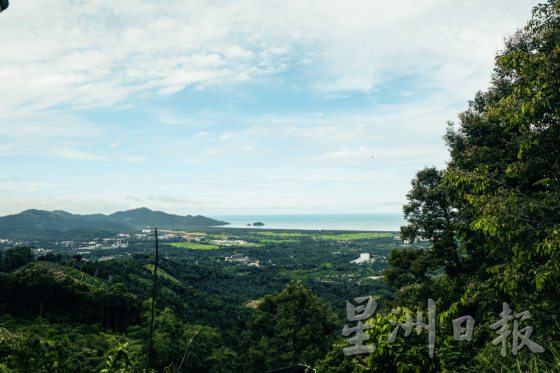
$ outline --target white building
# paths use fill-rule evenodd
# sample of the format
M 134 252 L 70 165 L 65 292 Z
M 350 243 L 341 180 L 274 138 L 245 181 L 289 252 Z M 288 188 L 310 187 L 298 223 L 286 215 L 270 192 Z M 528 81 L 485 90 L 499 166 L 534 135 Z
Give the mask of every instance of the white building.
M 227 257 L 226 255 L 225 260 L 227 262 L 234 262 L 243 263 L 249 266 L 260 267 L 260 263 L 259 260 L 251 259 L 246 256 L 242 254 L 234 254 L 234 255 Z
M 238 262 L 243 262 L 245 263 L 249 261 L 249 258 L 246 256 L 242 254 L 234 254 L 234 255 L 227 257 L 225 257 L 225 261 Z
M 359 264 L 368 262 L 372 261 L 372 260 L 369 253 L 361 253 L 359 258 L 351 261 L 351 263 L 355 264 Z

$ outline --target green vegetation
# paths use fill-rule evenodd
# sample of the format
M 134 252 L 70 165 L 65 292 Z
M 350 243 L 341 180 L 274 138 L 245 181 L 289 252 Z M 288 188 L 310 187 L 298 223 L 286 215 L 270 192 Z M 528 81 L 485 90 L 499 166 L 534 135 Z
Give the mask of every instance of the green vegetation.
M 313 237 L 314 239 L 327 240 L 339 240 L 341 241 L 356 240 L 378 238 L 383 238 L 396 236 L 392 233 L 339 233 L 335 232 L 328 234 L 314 234 L 312 235 L 308 233 L 292 232 L 263 231 L 260 232 L 255 232 L 256 235 L 260 235 L 274 237 L 275 239 L 280 238 L 295 237 L 299 238 L 304 237 Z
M 149 352 L 146 341 L 153 276 L 153 240 L 131 240 L 128 246 L 77 251 L 65 248 L 39 256 L 28 246 L 1 251 L 0 271 L 0 372 L 142 372 L 149 353 L 148 372 L 259 372 L 283 369 L 334 373 L 361 372 L 554 372 L 560 370 L 560 325 L 556 317 L 560 306 L 560 140 L 560 2 L 551 0 L 535 8 L 532 21 L 507 41 L 505 50 L 498 56 L 490 89 L 477 94 L 456 125 L 451 125 L 445 137 L 451 157 L 445 169 L 426 168 L 417 172 L 403 210 L 408 224 L 401 228 L 401 242 L 390 233 L 298 232 L 197 228 L 206 242 L 215 239 L 241 240 L 251 245 L 224 246 L 170 241 L 181 238 L 170 232 L 158 269 L 154 338 Z M 367 319 L 369 340 L 377 348 L 371 353 L 346 357 L 342 351 L 349 345 L 340 333 L 344 325 L 356 325 L 346 319 L 345 301 L 370 294 L 377 302 L 377 312 Z M 498 336 L 489 326 L 499 320 L 504 301 L 508 303 L 520 328 L 533 327 L 530 339 L 547 349 L 541 354 L 532 353 L 526 346 L 514 356 L 510 334 L 505 357 L 492 342 Z M 427 324 L 427 299 L 436 301 L 434 357 L 429 356 L 427 330 L 405 336 L 403 330 L 389 343 L 397 321 L 409 327 L 406 314 L 422 313 Z M 452 320 L 469 314 L 476 322 L 470 341 L 454 341 Z M 49 233 L 38 242 L 42 247 L 57 248 Z M 350 263 L 365 252 L 375 259 L 361 264 Z M 93 230 L 80 230 L 80 236 L 92 238 Z M 240 262 L 224 261 L 237 253 Z M 521 319 L 521 311 L 529 311 L 532 317 Z M 26 217 L 37 222 L 36 211 Z M 385 281 L 369 279 L 383 274 Z
M 268 231 L 260 231 L 255 233 L 258 235 L 270 236 L 279 237 L 300 237 L 309 236 L 309 234 L 304 233 L 292 232 L 288 232 Z
M 426 331 L 418 339 L 416 335 L 397 340 L 394 345 L 387 345 L 386 336 L 392 327 L 387 325 L 387 316 L 382 313 L 372 318 L 373 329 L 368 331 L 379 348 L 371 355 L 351 358 L 351 368 L 324 371 L 364 371 L 543 372 L 560 370 L 560 325 L 557 320 L 557 311 L 560 307 L 560 196 L 560 2 L 553 0 L 536 7 L 527 26 L 507 40 L 505 49 L 497 58 L 491 86 L 486 92 L 479 92 L 460 116 L 458 125 L 451 124 L 445 137 L 451 157 L 445 169 L 428 168 L 418 171 L 403 211 L 409 224 L 401 228 L 401 235 L 406 241 L 428 240 L 427 248 L 394 250 L 389 257 L 390 268 L 385 271 L 387 281 L 398 290 L 391 305 L 404 306 L 411 310 L 424 309 L 428 298 L 435 299 L 438 313 L 436 352 L 432 360 L 428 356 Z M 491 342 L 498 336 L 489 326 L 499 320 L 503 301 L 510 306 L 520 328 L 533 327 L 530 339 L 547 349 L 542 353 L 534 353 L 526 346 L 514 357 L 513 334 L 508 336 L 506 357 Z M 451 320 L 468 314 L 477 320 L 471 342 L 454 342 Z M 531 318 L 519 320 L 521 311 L 530 311 Z
M 336 316 L 331 309 L 307 289 L 296 283 L 289 283 L 284 290 L 277 294 L 266 296 L 261 300 L 256 308 L 256 312 L 250 320 L 242 342 L 243 372 L 262 372 L 285 366 L 294 366 L 303 362 L 312 365 L 328 351 L 334 339 L 334 334 L 337 324 Z
M 217 250 L 191 250 L 164 242 L 158 270 L 157 312 L 150 367 L 159 373 L 166 370 L 212 372 L 246 371 L 248 358 L 264 367 L 281 368 L 286 365 L 310 364 L 325 355 L 343 325 L 345 299 L 374 291 L 389 300 L 392 292 L 383 281 L 372 282 L 367 276 L 381 273 L 387 265 L 386 260 L 360 265 L 350 264 L 363 250 L 384 259 L 400 242 L 390 237 L 349 241 L 323 240 L 317 237 L 329 233 L 308 231 L 296 236 L 257 235 L 254 231 L 210 228 L 204 233 L 206 242 L 215 239 L 241 240 L 250 244 L 243 246 L 224 246 Z M 0 344 L 0 371 L 52 371 L 59 372 L 142 371 L 145 363 L 149 308 L 153 278 L 153 240 L 131 240 L 127 249 L 99 249 L 83 256 L 64 248 L 65 254 L 49 253 L 36 260 L 30 247 L 6 250 L 0 262 L 0 309 L 3 340 Z M 272 334 L 257 343 L 263 346 L 277 346 L 275 355 L 248 345 L 254 336 L 263 334 L 251 325 L 265 326 L 273 303 L 283 310 Z M 224 257 L 240 253 L 260 263 L 260 267 L 250 267 L 243 263 L 226 262 Z M 301 305 L 303 314 L 314 311 L 303 319 L 290 311 L 296 304 Z M 119 260 L 97 261 L 109 254 L 122 255 Z M 285 338 L 301 341 L 290 348 Z M 330 332 L 319 339 L 315 335 L 324 332 L 322 325 Z M 290 281 L 298 281 L 285 289 Z
M 170 275 L 162 269 L 159 269 L 158 267 L 158 276 L 159 276 L 168 280 L 172 283 L 175 284 L 180 284 L 180 281 L 178 280 L 174 277 Z M 147 269 L 153 274 L 154 273 L 155 265 L 151 264 L 148 264 L 143 267 Z
M 392 233 L 344 233 L 340 234 L 336 234 L 322 235 L 315 236 L 315 239 L 328 240 L 338 240 L 342 241 L 357 240 L 371 239 L 380 238 L 394 237 L 396 235 Z
M 132 210 L 121 211 L 108 215 L 97 214 L 93 215 L 83 215 L 73 214 L 63 211 L 26 210 L 18 214 L 0 217 L 0 237 L 22 239 L 60 239 L 64 237 L 76 237 L 76 231 L 84 230 L 94 237 L 96 232 L 103 235 L 120 232 L 128 232 L 147 227 L 157 227 L 171 229 L 186 229 L 190 227 L 204 227 L 225 225 L 227 223 L 200 216 L 181 216 L 157 211 L 153 211 L 146 208 L 140 208 Z
M 219 249 L 219 246 L 209 244 L 205 244 L 190 242 L 176 242 L 168 244 L 174 247 L 181 248 L 183 248 L 193 250 L 212 250 Z

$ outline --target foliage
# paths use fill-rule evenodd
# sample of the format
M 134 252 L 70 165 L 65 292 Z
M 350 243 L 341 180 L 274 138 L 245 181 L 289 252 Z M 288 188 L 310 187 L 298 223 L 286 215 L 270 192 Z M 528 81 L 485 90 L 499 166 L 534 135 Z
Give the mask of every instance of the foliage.
M 560 1 L 551 0 L 534 8 L 532 21 L 506 41 L 505 50 L 498 55 L 490 89 L 477 94 L 466 111 L 460 114 L 458 125 L 450 124 L 445 138 L 452 158 L 444 170 L 429 168 L 419 171 L 412 185 L 404 211 L 409 224 L 400 230 L 405 240 L 427 239 L 430 243 L 426 249 L 419 251 L 404 250 L 392 253 L 389 259 L 391 267 L 386 273 L 391 284 L 400 288 L 397 300 L 410 305 L 418 305 L 423 295 L 437 298 L 443 307 L 442 318 L 449 317 L 461 309 L 467 310 L 481 324 L 486 326 L 494 321 L 501 302 L 508 302 L 515 310 L 531 310 L 531 324 L 540 337 L 533 337 L 558 352 L 552 343 L 560 334 L 554 315 L 560 306 L 560 293 L 557 284 L 560 279 L 560 45 Z M 486 341 L 472 344 L 482 349 L 475 359 L 479 368 L 489 371 L 504 371 L 503 367 L 514 367 L 509 371 L 544 371 L 558 368 L 557 355 L 533 355 L 525 351 L 516 358 L 496 357 L 495 348 Z M 465 355 L 474 358 L 473 349 L 465 347 L 460 350 Z M 437 272 L 438 266 L 444 271 L 436 278 L 430 270 Z
M 242 344 L 243 356 L 243 367 L 245 371 L 258 372 L 275 369 L 298 364 L 312 365 L 328 351 L 333 340 L 333 332 L 337 324 L 335 315 L 324 303 L 307 289 L 298 283 L 290 282 L 282 292 L 264 297 L 253 317 L 249 322 Z
M 475 356 L 474 361 L 473 368 L 477 370 L 485 370 L 494 373 L 502 372 L 509 373 L 522 373 L 555 372 L 560 369 L 560 347 L 557 341 L 545 345 L 546 351 L 544 356 L 535 355 L 523 350 L 519 357 L 512 357 L 511 355 L 506 358 L 501 357 L 495 347 L 487 346 L 483 349 Z
M 11 273 L 0 273 L 0 308 L 13 314 L 23 316 L 36 315 L 40 316 L 47 314 L 54 318 L 61 317 L 66 317 L 76 321 L 90 323 L 101 323 L 108 328 L 119 330 L 125 329 L 129 324 L 137 321 L 139 316 L 139 304 L 135 296 L 129 292 L 124 284 L 115 283 L 108 285 L 97 279 L 77 270 L 52 263 L 51 262 L 31 262 Z
M 158 269 L 158 295 L 155 340 L 150 369 L 160 372 L 167 371 L 224 372 L 244 369 L 243 331 L 253 325 L 247 323 L 255 313 L 246 303 L 260 304 L 266 295 L 281 291 L 291 279 L 296 279 L 335 308 L 339 314 L 338 318 L 323 309 L 315 315 L 318 321 L 322 315 L 341 327 L 343 308 L 339 306 L 351 294 L 360 295 L 373 290 L 387 299 L 392 296 L 390 289 L 381 281 L 367 280 L 366 276 L 378 273 L 387 264 L 383 259 L 390 248 L 400 243 L 391 237 L 362 239 L 357 242 L 319 239 L 320 235 L 331 234 L 307 232 L 305 236 L 278 237 L 275 242 L 260 248 L 240 247 L 206 251 L 167 249 Z M 144 369 L 146 352 L 147 313 L 153 276 L 153 259 L 150 255 L 136 254 L 126 259 L 98 261 L 68 251 L 69 256 L 56 251 L 35 259 L 31 248 L 4 251 L 8 264 L 0 275 L 0 309 L 14 317 L 4 317 L 1 322 L 11 335 L 20 336 L 21 343 L 0 344 L 0 371 L 46 370 L 56 372 L 98 372 L 103 369 L 127 369 L 123 352 L 127 353 L 134 370 Z M 309 339 L 305 363 L 324 356 L 334 338 L 332 334 L 322 338 Z M 224 262 L 223 257 L 239 251 L 262 262 L 261 269 Z M 216 230 L 209 237 L 225 235 L 249 241 L 257 237 L 269 237 L 250 231 Z M 378 261 L 358 266 L 350 263 L 363 250 L 375 255 Z M 312 350 L 321 339 L 328 341 L 322 350 Z M 286 334 L 291 324 L 284 323 Z
M 3 253 L 2 260 L 0 263 L 0 269 L 3 271 L 10 271 L 20 267 L 34 260 L 34 257 L 30 247 L 17 247 L 13 249 L 7 250 Z
M 215 245 L 204 244 L 188 242 L 175 242 L 170 244 L 171 246 L 179 248 L 184 248 L 194 250 L 211 250 L 218 249 L 219 247 Z
M 133 365 L 130 359 L 129 354 L 128 347 L 128 343 L 120 344 L 111 350 L 108 354 L 105 361 L 105 368 L 101 369 L 98 373 L 122 373 L 133 372 Z

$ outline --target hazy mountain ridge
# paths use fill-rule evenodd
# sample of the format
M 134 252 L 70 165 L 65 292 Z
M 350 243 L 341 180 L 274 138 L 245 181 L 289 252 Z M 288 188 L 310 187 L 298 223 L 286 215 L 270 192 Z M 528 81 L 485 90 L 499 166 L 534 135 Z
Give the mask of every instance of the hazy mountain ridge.
M 193 226 L 218 226 L 229 224 L 199 215 L 195 216 L 189 215 L 183 216 L 142 208 L 125 211 L 120 211 L 109 215 L 99 214 L 84 215 L 74 214 L 61 210 L 49 211 L 32 209 L 16 214 L 0 217 L 0 238 L 31 238 L 54 235 L 58 232 L 65 232 L 82 229 L 110 232 L 128 231 L 145 227 L 178 228 Z
M 182 216 L 180 215 L 170 214 L 160 211 L 153 211 L 144 207 L 131 210 L 116 212 L 106 217 L 111 221 L 128 225 L 137 228 L 149 226 L 155 226 L 163 228 L 180 228 L 184 226 L 217 226 L 226 225 L 229 223 L 198 215 L 194 216 L 190 215 Z

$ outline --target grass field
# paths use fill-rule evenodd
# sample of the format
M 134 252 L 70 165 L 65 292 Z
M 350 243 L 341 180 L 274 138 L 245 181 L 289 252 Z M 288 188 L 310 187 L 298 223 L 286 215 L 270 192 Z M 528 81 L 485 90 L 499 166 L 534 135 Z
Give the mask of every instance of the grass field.
M 203 244 L 190 242 L 176 242 L 168 244 L 174 247 L 195 250 L 210 250 L 219 249 L 219 246 L 207 244 Z
M 391 237 L 395 234 L 389 233 L 341 233 L 343 234 L 338 234 L 322 235 L 314 236 L 318 239 L 323 240 L 340 240 L 345 241 L 354 240 L 367 239 L 384 238 Z
M 298 237 L 309 236 L 309 234 L 300 233 L 292 232 L 277 232 L 265 231 L 263 232 L 256 232 L 256 234 L 265 236 L 278 237 Z
M 393 233 L 343 233 L 323 234 L 309 233 L 287 232 L 277 232 L 266 231 L 262 232 L 258 232 L 255 234 L 268 237 L 272 239 L 285 238 L 312 237 L 319 240 L 336 240 L 345 241 L 367 239 L 371 239 L 391 237 L 393 236 Z M 265 240 L 260 240 L 261 242 L 265 242 Z

